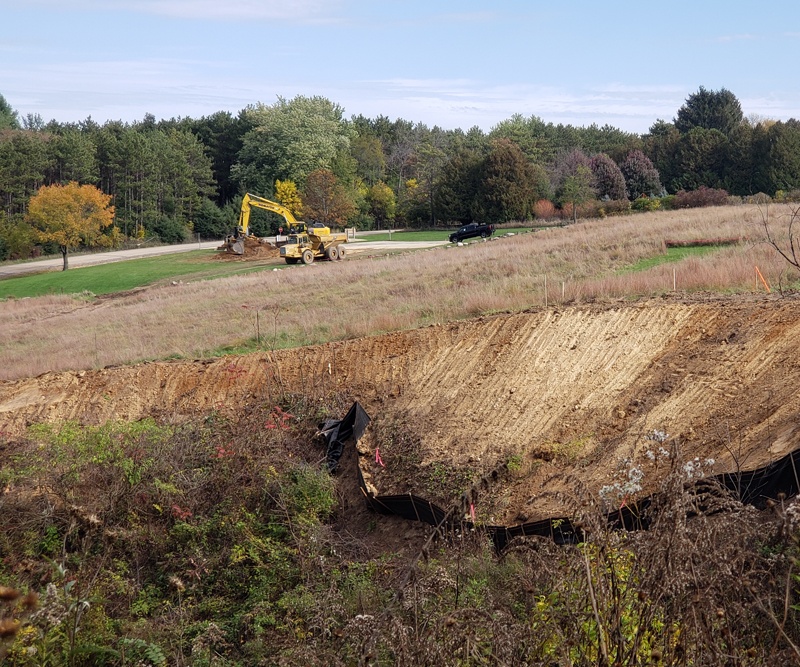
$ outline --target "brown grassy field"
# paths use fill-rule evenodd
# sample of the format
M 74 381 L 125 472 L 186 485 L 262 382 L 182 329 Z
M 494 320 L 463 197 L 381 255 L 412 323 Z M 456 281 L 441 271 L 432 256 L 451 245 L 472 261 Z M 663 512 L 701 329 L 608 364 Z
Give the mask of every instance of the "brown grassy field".
M 762 210 L 752 205 L 648 213 L 581 222 L 576 225 L 453 248 L 328 263 L 210 281 L 166 286 L 90 300 L 64 295 L 0 302 L 0 379 L 13 379 L 56 370 L 95 368 L 169 356 L 202 357 L 217 354 L 220 348 L 245 344 L 258 336 L 262 349 L 272 349 L 362 336 L 461 319 L 485 313 L 506 312 L 600 299 L 654 295 L 674 290 L 738 292 L 765 289 L 755 281 L 756 266 L 774 287 L 790 278 L 786 263 L 763 240 Z M 749 241 L 692 258 L 639 271 L 625 271 L 641 260 L 664 253 L 664 240 L 746 237 Z M 773 206 L 768 213 L 778 230 L 790 209 Z

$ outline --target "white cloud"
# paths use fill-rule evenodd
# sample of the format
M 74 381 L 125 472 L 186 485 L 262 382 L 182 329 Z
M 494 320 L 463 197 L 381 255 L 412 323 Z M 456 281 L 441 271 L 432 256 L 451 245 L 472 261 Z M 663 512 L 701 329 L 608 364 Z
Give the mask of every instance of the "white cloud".
M 733 35 L 727 35 L 719 36 L 716 41 L 725 43 L 729 42 L 742 41 L 752 41 L 760 38 L 756 35 L 750 34 L 735 34 Z
M 403 109 L 408 119 L 465 129 L 475 124 L 486 130 L 516 113 L 539 116 L 546 122 L 588 125 L 593 123 L 614 125 L 628 131 L 645 132 L 657 118 L 671 118 L 686 96 L 686 88 L 675 84 L 655 85 L 626 85 L 611 83 L 581 90 L 569 90 L 557 87 L 522 84 L 493 85 L 467 79 L 418 79 L 397 78 L 368 82 L 372 99 L 361 99 L 360 105 L 368 104 L 377 114 L 381 105 L 385 108 Z
M 279 95 L 290 99 L 297 95 L 323 95 L 343 106 L 347 115 L 360 114 L 370 117 L 384 115 L 451 129 L 478 126 L 487 131 L 511 115 L 536 116 L 547 122 L 577 125 L 606 124 L 631 132 L 644 133 L 659 118 L 670 120 L 685 100 L 691 88 L 677 84 L 631 84 L 597 82 L 590 87 L 555 87 L 527 83 L 495 84 L 468 78 L 392 78 L 355 81 L 295 80 L 278 72 L 256 76 L 228 61 L 154 58 L 138 60 L 88 60 L 32 65 L 26 68 L 0 66 L 3 95 L 21 114 L 34 113 L 63 122 L 78 121 L 90 115 L 99 122 L 116 119 L 132 122 L 151 112 L 158 118 L 181 116 L 199 117 L 221 111 L 236 112 L 259 101 L 272 105 Z M 794 92 L 784 91 L 779 95 L 740 97 L 745 114 L 755 113 L 777 119 L 800 117 L 800 100 Z
M 335 20 L 342 0 L 74 0 L 69 6 L 70 11 L 77 9 L 101 12 L 128 11 L 187 19 L 291 21 L 308 22 L 326 22 Z M 64 9 L 63 0 L 27 0 L 27 5 L 36 5 Z M 0 0 L 0 7 L 16 5 L 18 3 Z

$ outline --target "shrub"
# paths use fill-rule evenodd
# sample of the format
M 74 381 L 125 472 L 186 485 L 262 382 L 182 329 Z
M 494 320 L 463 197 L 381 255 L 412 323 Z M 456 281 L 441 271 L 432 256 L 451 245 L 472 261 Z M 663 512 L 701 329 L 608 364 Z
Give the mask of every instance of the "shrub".
M 607 216 L 625 215 L 631 212 L 631 202 L 627 199 L 618 199 L 616 200 L 609 200 L 601 202 L 601 208 Z
M 365 231 L 370 231 L 376 228 L 375 224 L 375 220 L 369 213 L 358 212 L 348 220 L 348 224 L 358 230 Z
M 597 200 L 590 200 L 583 203 L 578 206 L 578 216 L 582 218 L 600 218 L 605 217 L 605 212 L 603 208 L 603 203 Z
M 675 195 L 665 195 L 661 197 L 661 204 L 660 206 L 661 210 L 672 210 L 676 208 L 675 201 Z
M 551 201 L 544 199 L 540 199 L 534 205 L 534 214 L 537 219 L 546 220 L 556 218 L 556 209 L 554 205 Z
M 675 208 L 693 208 L 711 206 L 719 206 L 728 204 L 728 192 L 723 189 L 710 188 L 703 186 L 693 191 L 686 191 L 682 190 L 675 194 Z
M 772 199 L 770 196 L 762 192 L 760 192 L 753 195 L 751 195 L 744 198 L 744 202 L 750 204 L 761 204 L 759 205 L 768 204 Z M 782 200 L 779 198 L 779 194 L 783 197 L 783 191 L 778 191 L 775 198 L 777 202 Z
M 632 210 L 640 212 L 646 212 L 658 210 L 661 206 L 661 202 L 660 198 L 654 197 L 650 197 L 642 195 L 642 196 L 636 199 L 632 204 Z
M 20 220 L 6 219 L 2 211 L 0 211 L 0 260 L 16 259 L 27 258 L 33 256 L 34 242 L 31 226 Z
M 192 230 L 186 225 L 174 218 L 164 215 L 156 215 L 146 221 L 145 226 L 150 233 L 156 235 L 164 243 L 181 243 L 190 240 Z

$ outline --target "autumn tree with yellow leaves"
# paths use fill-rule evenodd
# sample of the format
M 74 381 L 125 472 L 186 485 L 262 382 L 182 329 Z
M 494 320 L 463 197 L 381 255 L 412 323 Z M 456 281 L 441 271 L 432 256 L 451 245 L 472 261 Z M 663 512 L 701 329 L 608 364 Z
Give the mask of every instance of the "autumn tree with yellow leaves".
M 303 215 L 302 199 L 295 182 L 291 180 L 283 180 L 278 179 L 275 183 L 275 197 L 278 202 L 285 207 L 290 210 L 295 217 L 299 218 Z
M 113 227 L 114 217 L 114 207 L 110 204 L 111 196 L 103 194 L 98 188 L 90 185 L 79 185 L 76 181 L 63 185 L 42 186 L 30 200 L 26 219 L 33 229 L 37 242 L 58 244 L 63 258 L 63 270 L 68 270 L 68 250 L 80 247 L 113 247 L 119 239 L 118 229 Z

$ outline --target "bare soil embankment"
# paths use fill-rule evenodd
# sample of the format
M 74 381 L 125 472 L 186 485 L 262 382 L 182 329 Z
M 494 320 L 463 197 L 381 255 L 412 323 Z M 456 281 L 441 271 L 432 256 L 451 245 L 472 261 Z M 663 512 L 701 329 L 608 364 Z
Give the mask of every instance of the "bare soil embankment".
M 482 318 L 422 329 L 307 348 L 196 362 L 160 362 L 92 371 L 49 373 L 38 377 L 0 383 L 0 430 L 12 438 L 32 422 L 71 420 L 96 424 L 111 419 L 131 420 L 154 414 L 180 420 L 199 416 L 211 410 L 239 410 L 257 401 L 275 401 L 284 392 L 311 394 L 337 392 L 362 403 L 374 419 L 370 447 L 380 447 L 384 468 L 370 458 L 362 461 L 379 493 L 413 492 L 440 502 L 453 501 L 463 485 L 513 459 L 515 472 L 498 485 L 491 501 L 477 506 L 478 518 L 502 525 L 554 515 L 565 510 L 559 491 L 571 491 L 575 477 L 592 492 L 611 482 L 625 459 L 647 463 L 645 452 L 654 446 L 645 436 L 655 429 L 679 436 L 683 457 L 715 458 L 714 471 L 756 468 L 786 454 L 800 444 L 800 355 L 800 299 L 768 297 L 708 298 L 588 305 Z M 655 477 L 646 476 L 645 488 Z

